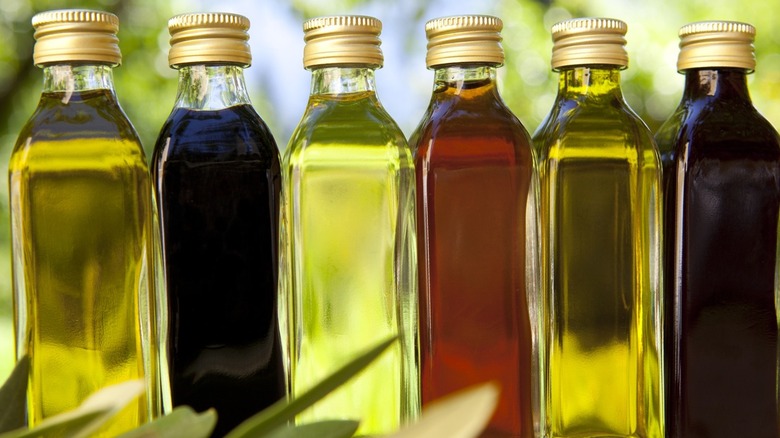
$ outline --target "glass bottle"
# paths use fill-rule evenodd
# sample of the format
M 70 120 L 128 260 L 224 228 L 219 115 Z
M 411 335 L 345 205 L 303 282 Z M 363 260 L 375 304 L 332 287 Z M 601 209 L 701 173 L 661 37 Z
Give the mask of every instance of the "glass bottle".
M 434 90 L 428 109 L 410 142 L 415 149 L 415 166 L 417 182 L 417 218 L 419 271 L 422 405 L 460 389 L 491 380 L 501 384 L 501 396 L 496 412 L 482 435 L 493 437 L 534 437 L 533 404 L 533 354 L 528 292 L 526 282 L 526 245 L 535 245 L 535 204 L 530 182 L 535 175 L 529 134 L 502 101 L 496 85 L 496 70 L 504 61 L 500 32 L 503 26 L 499 18 L 488 16 L 456 16 L 431 20 L 425 25 L 428 42 L 427 66 L 435 71 Z
M 159 404 L 154 332 L 152 265 L 152 202 L 148 166 L 138 136 L 117 102 L 111 69 L 122 61 L 117 39 L 118 19 L 114 14 L 87 10 L 57 10 L 37 14 L 32 21 L 35 32 L 34 62 L 43 68 L 44 83 L 39 105 L 20 133 L 9 163 L 16 357 L 29 356 L 31 361 L 28 392 L 28 422 L 31 427 L 52 416 L 75 408 L 90 395 L 103 387 L 135 379 L 146 379 L 148 392 L 125 409 L 94 435 L 111 436 L 136 427 L 159 412 Z
M 755 27 L 745 23 L 712 21 L 688 24 L 681 29 L 678 70 L 686 76 L 681 104 L 656 135 L 664 166 L 665 234 L 664 242 L 665 290 L 669 317 L 666 324 L 667 378 L 666 406 L 669 437 L 780 436 L 780 419 L 778 415 L 778 323 L 780 315 L 776 278 L 780 200 L 780 139 L 776 130 L 755 110 L 748 93 L 747 76 L 756 66 L 753 50 Z
M 241 15 L 222 13 L 179 14 L 168 21 L 171 36 L 170 65 L 179 70 L 179 89 L 173 111 L 163 126 L 156 145 L 152 165 L 159 212 L 167 294 L 166 353 L 173 407 L 187 405 L 199 411 L 214 407 L 218 414 L 218 423 L 212 435 L 221 437 L 248 418 L 285 396 L 285 377 L 277 312 L 278 226 L 280 183 L 279 152 L 269 129 L 252 107 L 244 81 L 243 69 L 252 63 L 248 39 L 249 20 Z
M 380 104 L 375 91 L 374 70 L 383 64 L 379 35 L 382 23 L 375 18 L 360 16 L 330 16 L 305 21 L 304 67 L 312 71 L 311 95 L 302 120 L 294 132 L 283 157 L 283 295 L 288 301 L 289 316 L 291 392 L 296 397 L 364 350 L 391 336 L 399 336 L 399 341 L 357 377 L 299 416 L 298 421 L 305 422 L 329 418 L 360 419 L 358 434 L 386 434 L 416 415 L 419 408 L 419 382 L 417 362 L 417 287 L 415 247 L 415 186 L 412 154 L 400 129 Z
M 660 275 L 660 164 L 658 151 L 647 127 L 622 99 L 619 71 L 627 66 L 628 58 L 624 47 L 627 25 L 620 20 L 598 18 L 564 20 L 552 27 L 553 42 L 552 67 L 560 73 L 559 90 L 551 112 L 534 135 L 534 146 L 539 156 L 542 281 L 546 325 L 544 342 L 546 437 L 602 436 L 625 437 L 663 437 L 663 431 Z

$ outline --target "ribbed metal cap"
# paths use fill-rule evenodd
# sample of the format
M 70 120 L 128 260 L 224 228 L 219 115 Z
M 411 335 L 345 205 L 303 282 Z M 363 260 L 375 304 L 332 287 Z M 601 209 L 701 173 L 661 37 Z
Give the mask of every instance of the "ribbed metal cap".
M 687 24 L 679 30 L 680 44 L 680 51 L 677 64 L 678 71 L 689 69 L 715 67 L 729 67 L 746 69 L 752 72 L 755 68 L 756 62 L 753 45 L 756 29 L 751 24 L 729 21 L 706 21 Z
M 43 65 L 64 62 L 93 62 L 117 65 L 121 63 L 121 54 L 118 44 L 117 36 L 119 21 L 116 15 L 101 11 L 78 9 L 70 10 L 54 10 L 36 14 L 32 19 L 32 25 L 35 30 L 34 37 L 36 41 L 34 48 L 33 58 L 36 65 Z
M 563 21 L 556 24 L 552 27 L 553 48 L 552 53 L 552 68 L 557 69 L 568 66 L 601 64 L 602 65 L 613 65 L 625 68 L 628 64 L 628 56 L 625 48 L 627 27 L 626 23 L 620 20 L 607 18 L 578 18 Z
M 429 68 L 451 64 L 478 63 L 486 63 L 502 65 L 504 61 L 504 52 L 501 44 L 502 38 L 500 33 L 504 25 L 499 18 L 485 15 L 461 15 L 434 19 L 427 22 L 425 28 L 428 41 L 426 63 Z
M 249 19 L 241 15 L 228 13 L 193 13 L 174 16 L 168 21 L 168 28 L 171 35 L 169 57 L 169 63 L 173 68 L 188 64 L 225 63 L 247 66 L 251 65 L 252 58 L 248 40 Z
M 379 38 L 382 28 L 381 21 L 373 17 L 345 15 L 341 16 L 331 16 L 314 18 L 306 21 L 303 26 L 305 43 L 304 52 L 304 68 L 309 68 L 333 65 L 355 65 L 381 67 L 383 63 L 383 55 L 380 47 L 381 43 Z

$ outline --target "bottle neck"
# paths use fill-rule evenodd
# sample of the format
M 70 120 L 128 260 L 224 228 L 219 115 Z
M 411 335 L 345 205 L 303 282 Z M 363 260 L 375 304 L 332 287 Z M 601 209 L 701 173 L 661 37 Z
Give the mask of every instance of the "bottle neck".
M 717 99 L 722 100 L 730 100 L 751 102 L 747 82 L 747 70 L 732 68 L 721 68 L 719 69 L 693 69 L 685 71 L 685 88 L 683 94 L 683 100 Z
M 199 64 L 182 66 L 179 70 L 179 84 L 175 107 L 200 110 L 218 110 L 244 104 L 249 105 L 250 101 L 246 87 L 242 67 L 234 65 L 205 65 Z
M 436 68 L 434 78 L 434 95 L 445 93 L 449 95 L 453 95 L 465 97 L 472 97 L 475 92 L 482 94 L 486 92 L 497 98 L 499 97 L 496 85 L 496 65 L 450 65 Z
M 375 93 L 375 73 L 374 68 L 365 66 L 335 67 L 329 67 L 317 68 L 312 70 L 312 76 L 311 95 L 338 95 L 358 93 Z
M 57 65 L 48 65 L 43 67 L 44 78 L 43 91 L 48 93 L 57 92 L 69 94 L 76 92 L 95 90 L 110 90 L 113 94 L 114 88 L 112 66 L 100 64 L 96 65 L 84 64 L 59 64 Z
M 622 99 L 622 93 L 620 85 L 620 69 L 616 66 L 578 66 L 564 68 L 560 70 L 558 95 L 569 98 L 586 98 L 589 100 L 603 100 Z

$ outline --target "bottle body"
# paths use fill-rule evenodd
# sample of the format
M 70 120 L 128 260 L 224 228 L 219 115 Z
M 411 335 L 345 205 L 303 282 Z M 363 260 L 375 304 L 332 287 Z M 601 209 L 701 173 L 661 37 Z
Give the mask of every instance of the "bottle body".
M 12 223 L 15 318 L 17 358 L 29 354 L 31 366 L 28 394 L 28 420 L 31 427 L 48 417 L 77 407 L 87 397 L 100 388 L 132 379 L 146 379 L 149 393 L 131 404 L 99 432 L 108 436 L 136 427 L 157 413 L 159 405 L 154 332 L 152 269 L 152 207 L 148 167 L 136 133 L 119 106 L 113 91 L 110 67 L 57 65 L 44 68 L 45 90 L 34 114 L 21 132 L 10 161 L 9 172 Z
M 499 382 L 502 389 L 496 413 L 484 432 L 486 436 L 533 437 L 533 348 L 526 274 L 526 245 L 536 244 L 525 228 L 535 225 L 535 205 L 530 179 L 535 176 L 529 135 L 503 103 L 496 89 L 494 66 L 464 67 L 453 66 L 436 69 L 436 82 L 430 106 L 411 142 L 415 150 L 415 166 L 417 182 L 417 210 L 421 344 L 421 384 L 423 405 L 457 390 L 491 380 Z
M 665 280 L 666 294 L 672 313 L 667 326 L 666 347 L 669 352 L 667 406 L 670 437 L 704 436 L 778 436 L 778 339 L 778 319 L 776 277 L 780 199 L 780 145 L 777 132 L 755 109 L 749 99 L 744 69 L 713 69 L 686 70 L 686 90 L 680 107 L 659 132 L 657 138 L 662 153 L 664 170 L 665 222 L 665 268 L 671 278 Z
M 277 253 L 280 182 L 278 151 L 269 130 L 245 98 L 214 105 L 212 100 L 225 98 L 223 94 L 213 99 L 202 96 L 200 103 L 181 98 L 160 134 L 153 159 L 154 181 L 159 208 L 168 308 L 166 352 L 173 406 L 188 405 L 199 411 L 216 408 L 219 420 L 213 435 L 222 436 L 246 419 L 285 396 L 285 378 L 277 309 Z M 230 81 L 243 83 L 243 70 L 236 66 L 196 66 L 182 68 L 180 95 L 203 83 L 215 95 Z
M 546 326 L 544 351 L 546 367 L 544 383 L 547 437 L 564 437 L 590 435 L 632 437 L 663 437 L 661 349 L 660 266 L 660 165 L 657 151 L 647 128 L 628 108 L 620 94 L 618 69 L 586 66 L 562 69 L 559 93 L 552 112 L 534 136 L 540 164 L 541 267 Z
M 304 422 L 328 418 L 360 418 L 359 434 L 388 433 L 416 414 L 419 402 L 416 357 L 417 300 L 414 215 L 414 173 L 411 153 L 401 132 L 376 99 L 373 89 L 373 69 L 329 67 L 313 70 L 313 91 L 307 110 L 285 153 L 283 168 L 283 299 L 287 299 L 290 353 L 291 393 L 298 395 L 369 347 L 391 336 L 399 336 L 399 341 L 366 370 L 299 417 Z

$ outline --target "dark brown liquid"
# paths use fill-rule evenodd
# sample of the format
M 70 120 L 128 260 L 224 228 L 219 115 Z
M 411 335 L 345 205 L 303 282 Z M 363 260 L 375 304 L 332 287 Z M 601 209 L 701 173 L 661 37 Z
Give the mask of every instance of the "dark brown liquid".
M 155 151 L 154 164 L 164 250 L 169 319 L 169 332 L 167 346 L 173 406 L 187 405 L 199 411 L 215 407 L 219 418 L 213 436 L 222 436 L 249 417 L 285 396 L 281 346 L 277 317 L 277 239 L 280 180 L 278 154 L 273 138 L 252 108 L 244 105 L 217 111 L 175 110 L 164 126 Z
M 668 436 L 684 438 L 705 437 L 780 437 L 777 399 L 778 383 L 778 322 L 775 304 L 775 279 L 780 201 L 780 143 L 776 131 L 755 110 L 749 100 L 744 71 L 723 69 L 716 71 L 688 71 L 683 105 L 657 135 L 664 165 L 665 219 L 665 269 L 667 388 L 666 400 Z
M 420 309 L 422 404 L 426 404 L 453 391 L 490 380 L 501 383 L 501 396 L 497 410 L 482 437 L 531 437 L 533 432 L 532 405 L 532 355 L 531 332 L 525 288 L 525 237 L 526 203 L 532 170 L 529 136 L 520 123 L 501 102 L 493 83 L 487 81 L 467 83 L 458 95 L 455 84 L 439 84 L 425 119 L 411 141 L 412 148 L 416 146 L 415 165 L 417 178 Z

